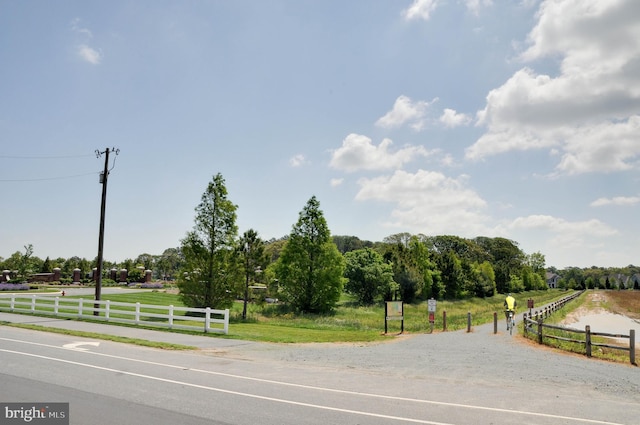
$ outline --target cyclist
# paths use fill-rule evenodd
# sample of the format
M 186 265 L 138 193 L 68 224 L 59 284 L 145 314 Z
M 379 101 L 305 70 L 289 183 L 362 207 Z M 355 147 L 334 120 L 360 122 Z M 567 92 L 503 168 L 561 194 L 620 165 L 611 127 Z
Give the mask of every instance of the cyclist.
M 509 312 L 513 312 L 515 318 L 517 303 L 514 297 L 513 297 L 510 292 L 505 299 L 504 303 L 506 320 L 507 320 L 507 329 L 509 329 Z

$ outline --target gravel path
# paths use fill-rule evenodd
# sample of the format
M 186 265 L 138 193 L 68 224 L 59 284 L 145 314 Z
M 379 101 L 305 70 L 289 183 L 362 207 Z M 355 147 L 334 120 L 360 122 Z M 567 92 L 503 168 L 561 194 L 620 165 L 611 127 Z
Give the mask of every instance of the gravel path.
M 391 337 L 389 342 L 352 344 L 255 344 L 231 349 L 228 353 L 254 360 L 284 362 L 298 366 L 309 366 L 365 370 L 375 373 L 389 374 L 446 383 L 462 382 L 470 384 L 510 386 L 521 389 L 545 388 L 551 390 L 588 393 L 593 390 L 601 396 L 610 396 L 640 402 L 640 370 L 634 366 L 591 359 L 578 355 L 565 353 L 535 344 L 521 336 L 509 335 L 502 327 L 497 334 L 493 334 L 493 324 L 475 327 L 470 334 L 464 331 Z

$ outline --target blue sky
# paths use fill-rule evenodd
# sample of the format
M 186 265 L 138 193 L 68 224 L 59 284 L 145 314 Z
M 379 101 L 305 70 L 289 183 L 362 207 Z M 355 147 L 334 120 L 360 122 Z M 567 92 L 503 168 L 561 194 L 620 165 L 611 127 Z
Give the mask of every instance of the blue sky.
M 7 257 L 31 243 L 38 257 L 97 256 L 101 187 L 97 179 L 105 161 L 93 152 L 117 147 L 109 177 L 104 254 L 107 260 L 119 261 L 176 247 L 194 224 L 194 209 L 209 182 L 219 171 L 225 178 L 230 198 L 237 206 L 239 233 L 253 228 L 265 239 L 287 235 L 310 196 L 317 196 L 333 235 L 352 235 L 377 242 L 394 233 L 512 238 L 526 254 L 541 252 L 550 267 L 623 266 L 640 263 L 636 245 L 640 202 L 638 163 L 640 156 L 640 2 L 584 0 L 524 1 L 461 0 L 241 1 L 1 1 L 0 5 L 0 196 L 0 256 Z

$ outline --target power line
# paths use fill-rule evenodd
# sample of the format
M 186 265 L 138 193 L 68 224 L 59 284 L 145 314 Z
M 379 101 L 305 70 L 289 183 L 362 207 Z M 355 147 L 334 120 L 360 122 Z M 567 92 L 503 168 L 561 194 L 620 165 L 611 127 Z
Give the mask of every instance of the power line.
M 90 173 L 86 173 L 82 174 L 65 176 L 53 177 L 40 178 L 26 179 L 0 179 L 0 182 L 30 182 L 43 181 L 58 180 L 67 179 L 99 174 L 99 172 L 92 172 Z
M 52 156 L 33 156 L 11 155 L 0 155 L 0 159 L 40 159 L 38 160 L 45 159 L 59 159 L 80 158 L 94 156 L 93 154 L 85 154 L 81 155 L 74 155 Z

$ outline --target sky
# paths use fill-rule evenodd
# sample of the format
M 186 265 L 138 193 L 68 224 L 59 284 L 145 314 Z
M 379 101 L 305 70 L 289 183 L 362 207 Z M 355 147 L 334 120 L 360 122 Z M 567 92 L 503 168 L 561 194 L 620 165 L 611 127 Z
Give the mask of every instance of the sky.
M 98 180 L 109 148 L 104 258 L 116 262 L 177 247 L 194 224 L 195 208 L 213 175 L 223 175 L 230 200 L 236 205 L 239 234 L 253 228 L 264 241 L 288 235 L 309 198 L 316 195 L 331 232 L 377 242 L 396 233 L 510 238 L 527 254 L 541 253 L 552 267 L 620 267 L 640 263 L 637 242 L 640 195 L 640 4 L 637 0 L 397 0 L 95 1 L 1 0 L 0 15 L 0 257 L 7 258 L 31 243 L 38 258 L 97 257 L 102 186 Z

